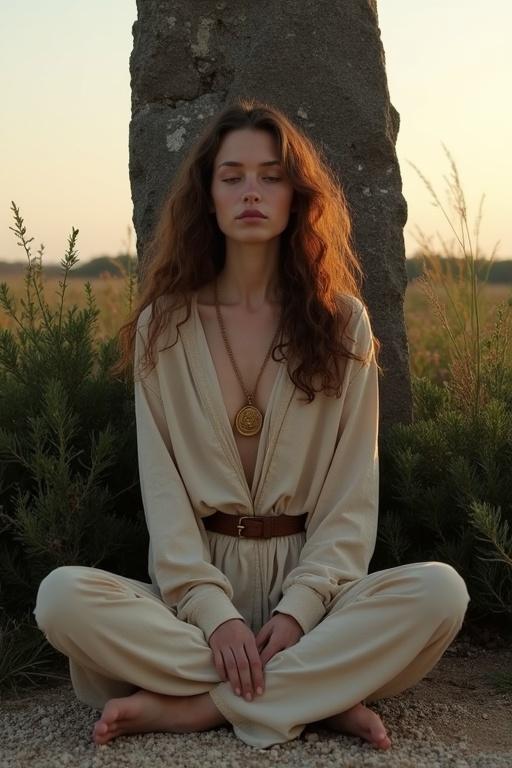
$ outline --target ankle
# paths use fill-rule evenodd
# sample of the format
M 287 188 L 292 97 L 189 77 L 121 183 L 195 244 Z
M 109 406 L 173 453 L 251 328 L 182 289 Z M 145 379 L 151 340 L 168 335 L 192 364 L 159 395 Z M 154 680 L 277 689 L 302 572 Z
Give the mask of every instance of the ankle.
M 214 728 L 229 723 L 216 706 L 208 692 L 206 692 L 197 696 L 190 697 L 195 700 L 194 702 L 194 709 L 197 705 L 196 711 L 200 718 L 204 729 Z

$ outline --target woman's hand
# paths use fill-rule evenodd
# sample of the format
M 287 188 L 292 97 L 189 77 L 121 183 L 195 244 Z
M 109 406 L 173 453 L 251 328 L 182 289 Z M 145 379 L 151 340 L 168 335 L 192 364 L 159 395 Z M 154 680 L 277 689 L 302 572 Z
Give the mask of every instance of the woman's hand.
M 214 654 L 214 663 L 220 677 L 224 682 L 228 678 L 235 693 L 250 699 L 256 694 L 258 686 L 263 693 L 264 687 L 262 663 L 258 651 L 254 634 L 242 619 L 231 619 L 221 624 L 210 636 L 208 642 Z
M 297 621 L 290 615 L 278 612 L 262 626 L 256 637 L 256 645 L 261 658 L 261 662 L 263 666 L 279 651 L 287 648 L 297 643 L 300 638 L 304 633 Z

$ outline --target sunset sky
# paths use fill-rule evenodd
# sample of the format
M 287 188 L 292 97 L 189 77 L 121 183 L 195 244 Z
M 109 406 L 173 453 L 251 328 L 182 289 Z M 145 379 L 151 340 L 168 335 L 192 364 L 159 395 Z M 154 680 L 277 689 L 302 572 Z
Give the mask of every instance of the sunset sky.
M 47 0 L 3 4 L 0 37 L 0 76 L 3 110 L 0 132 L 2 160 L 0 207 L 0 261 L 27 260 L 24 251 L 16 245 L 11 200 L 21 209 L 34 256 L 42 241 L 45 246 L 44 264 L 58 263 L 64 255 L 72 226 L 80 230 L 77 245 L 81 262 L 102 254 L 116 255 L 127 250 L 128 227 L 132 229 L 130 251 L 135 252 L 128 168 L 128 130 L 130 118 L 129 58 L 132 46 L 131 26 L 136 17 L 136 0 Z M 404 231 L 407 256 L 416 250 L 416 227 L 433 236 L 438 232 L 449 240 L 453 237 L 441 211 L 433 206 L 430 194 L 408 161 L 414 163 L 430 180 L 445 205 L 448 164 L 441 142 L 448 147 L 458 166 L 473 227 L 482 193 L 485 197 L 479 245 L 488 256 L 499 239 L 497 258 L 512 258 L 511 203 L 512 154 L 509 147 L 511 115 L 509 38 L 512 19 L 511 3 L 500 0 L 485 3 L 465 0 L 432 0 L 428 3 L 414 3 L 409 0 L 380 0 L 378 7 L 391 101 L 402 119 L 396 148 L 410 215 Z

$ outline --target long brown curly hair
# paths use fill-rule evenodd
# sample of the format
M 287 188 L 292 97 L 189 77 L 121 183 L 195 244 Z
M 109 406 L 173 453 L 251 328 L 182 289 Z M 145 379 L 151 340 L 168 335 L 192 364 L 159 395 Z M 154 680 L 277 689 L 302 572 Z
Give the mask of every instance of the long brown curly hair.
M 249 128 L 268 131 L 276 140 L 278 157 L 294 189 L 295 210 L 290 214 L 287 226 L 280 236 L 278 279 L 282 301 L 281 320 L 284 341 L 273 346 L 272 359 L 279 348 L 283 359 L 300 361 L 295 370 L 287 370 L 294 384 L 306 393 L 308 402 L 314 401 L 314 392 L 325 390 L 326 394 L 341 395 L 342 377 L 337 363 L 341 357 L 364 360 L 345 346 L 345 330 L 350 320 L 354 303 L 343 296 L 355 297 L 367 308 L 360 291 L 363 273 L 351 241 L 351 221 L 347 202 L 340 181 L 317 146 L 276 107 L 254 99 L 240 98 L 214 116 L 183 160 L 161 206 L 152 235 L 145 247 L 142 267 L 140 271 L 138 300 L 127 322 L 119 329 L 118 340 L 122 356 L 110 372 L 115 375 L 132 369 L 138 317 L 152 303 L 147 343 L 140 370 L 155 366 L 155 340 L 170 321 L 172 312 L 178 307 L 187 306 L 185 323 L 191 312 L 191 294 L 214 279 L 223 269 L 225 261 L 225 236 L 211 212 L 211 185 L 215 158 L 225 135 L 230 131 Z M 372 350 L 377 360 L 380 344 L 373 334 Z M 312 377 L 318 377 L 322 384 L 318 390 L 313 387 Z M 283 353 L 283 347 L 289 347 L 289 355 Z

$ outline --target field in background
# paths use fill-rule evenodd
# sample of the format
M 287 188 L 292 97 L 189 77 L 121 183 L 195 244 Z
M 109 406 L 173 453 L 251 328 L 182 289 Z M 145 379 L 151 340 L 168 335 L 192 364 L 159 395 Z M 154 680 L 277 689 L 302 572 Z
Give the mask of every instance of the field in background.
M 416 376 L 424 376 L 439 383 L 448 378 L 448 368 L 450 340 L 430 301 L 417 282 L 411 282 L 407 287 L 404 305 L 405 319 L 410 352 L 410 365 L 411 373 Z M 512 284 L 485 284 L 481 283 L 479 297 L 481 334 L 484 338 L 494 327 L 496 306 L 512 297 Z M 441 286 L 436 293 L 441 303 L 447 307 L 447 314 L 454 329 L 456 325 L 445 290 Z M 512 350 L 509 350 L 508 361 L 512 363 Z
M 85 308 L 87 304 L 87 298 L 84 289 L 85 282 L 91 283 L 91 289 L 100 313 L 97 323 L 98 337 L 103 339 L 113 336 L 126 319 L 128 314 L 127 300 L 125 296 L 126 284 L 122 279 L 106 272 L 98 278 L 76 278 L 68 276 L 64 301 L 64 307 L 70 307 L 75 304 L 80 308 Z M 51 309 L 56 309 L 60 301 L 59 294 L 61 290 L 59 283 L 61 277 L 43 278 L 45 298 Z M 4 277 L 0 274 L 0 282 L 5 281 L 17 301 L 21 298 L 26 298 L 26 290 L 23 275 Z M 8 327 L 14 330 L 17 325 L 0 307 L 0 328 Z
M 409 283 L 405 298 L 405 319 L 410 348 L 410 362 L 411 372 L 415 375 L 425 375 L 436 381 L 443 381 L 447 376 L 448 348 L 448 338 L 428 299 L 416 281 Z M 97 326 L 99 338 L 107 338 L 115 334 L 127 316 L 126 283 L 121 279 L 104 272 L 100 278 L 89 278 L 100 313 Z M 512 296 L 512 286 L 507 284 L 481 284 L 481 296 L 483 309 L 482 326 L 485 329 L 491 330 L 495 306 L 500 302 Z M 65 306 L 76 305 L 81 308 L 86 308 L 86 297 L 83 287 L 86 280 L 69 277 L 65 295 Z M 46 301 L 52 307 L 56 307 L 58 300 L 59 278 L 44 279 Z M 17 300 L 25 295 L 24 276 L 4 278 L 0 274 L 0 281 L 5 280 Z M 15 330 L 17 324 L 0 309 L 0 327 Z M 443 302 L 445 298 L 441 289 L 439 296 Z

